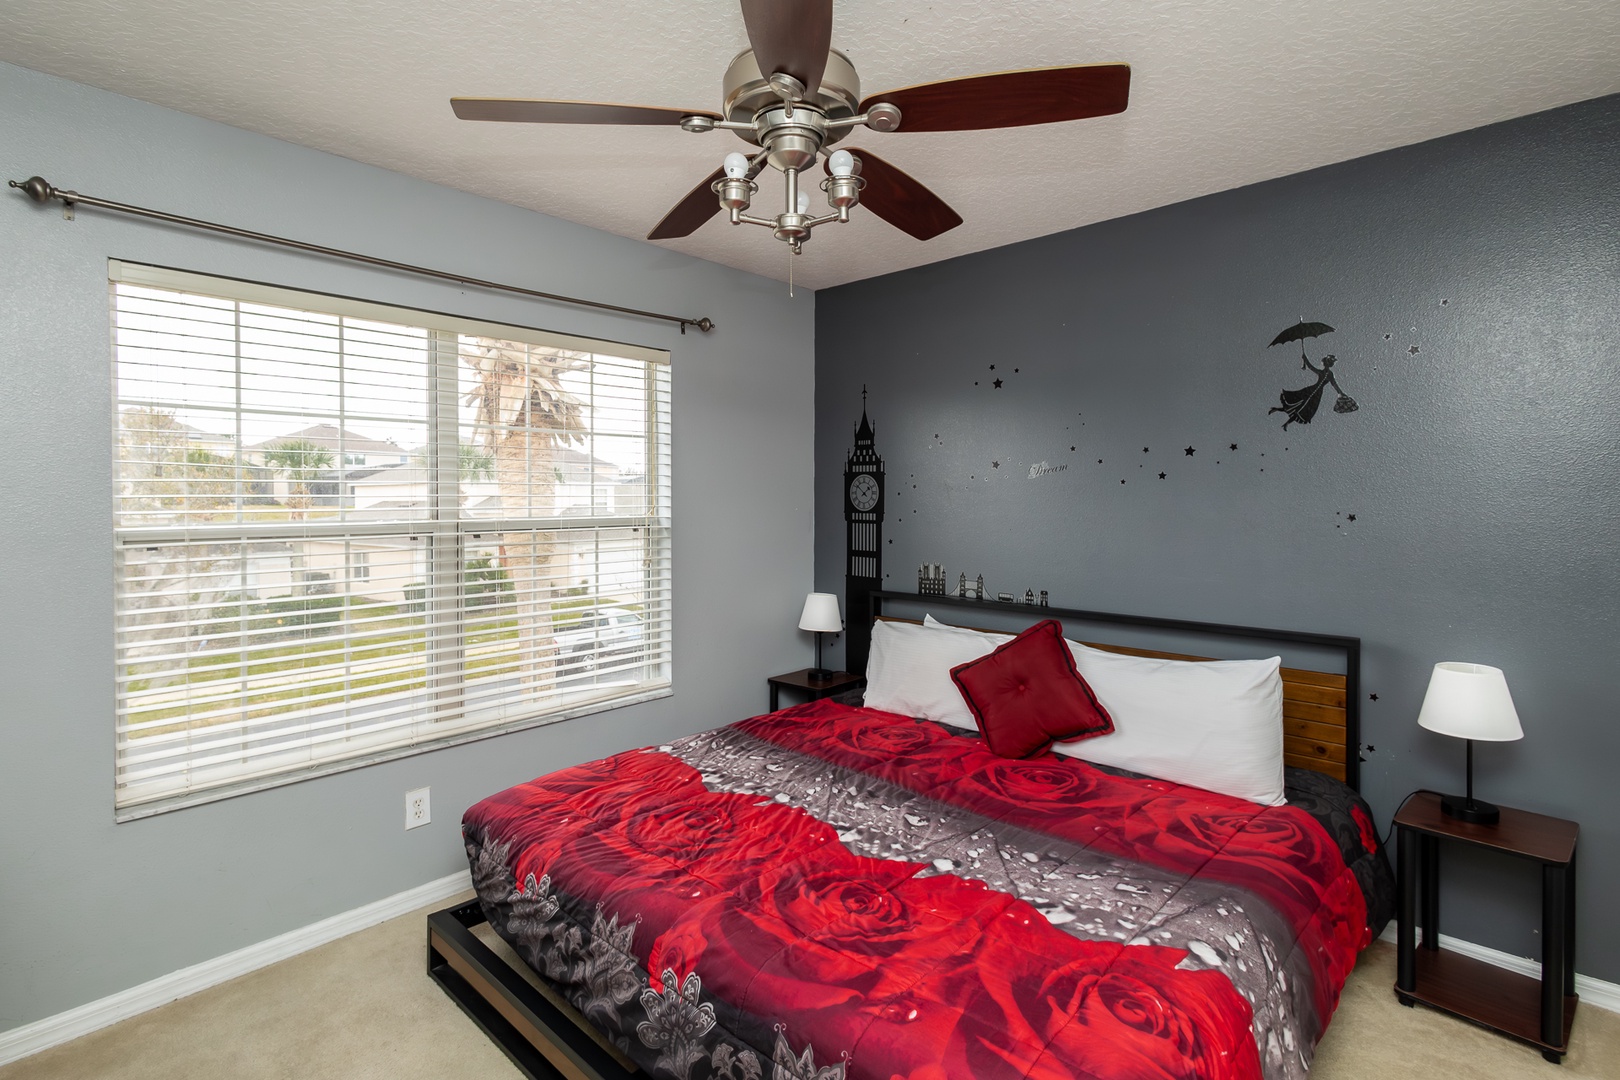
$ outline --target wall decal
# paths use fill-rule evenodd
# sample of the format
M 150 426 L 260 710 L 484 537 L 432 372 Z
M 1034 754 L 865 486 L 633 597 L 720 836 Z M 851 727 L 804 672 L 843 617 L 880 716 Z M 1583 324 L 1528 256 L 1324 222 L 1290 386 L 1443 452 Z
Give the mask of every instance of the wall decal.
M 1298 323 L 1280 332 L 1267 347 L 1294 342 L 1300 342 L 1302 366 L 1317 375 L 1316 381 L 1310 386 L 1295 390 L 1284 390 L 1279 394 L 1280 405 L 1268 410 L 1268 414 L 1282 412 L 1287 418 L 1282 426 L 1285 431 L 1291 423 L 1309 424 L 1317 412 L 1326 386 L 1331 384 L 1338 394 L 1333 408 L 1336 413 L 1349 413 L 1357 410 L 1360 406 L 1338 384 L 1332 370 L 1337 361 L 1333 354 L 1324 355 L 1320 368 L 1311 363 L 1305 351 L 1305 340 L 1335 332 L 1333 327 L 1321 322 L 1309 322 L 1302 319 Z
M 844 478 L 844 506 L 846 522 L 846 670 L 864 674 L 870 643 L 872 614 L 870 593 L 882 588 L 883 573 L 881 568 L 882 528 L 885 508 L 884 493 L 884 462 L 875 450 L 874 431 L 867 414 L 867 390 L 863 385 L 861 418 L 855 429 L 854 443 L 846 458 Z
M 1059 472 L 1067 471 L 1067 464 L 1060 464 L 1055 466 L 1044 460 L 1030 466 L 1029 479 L 1033 479 Z

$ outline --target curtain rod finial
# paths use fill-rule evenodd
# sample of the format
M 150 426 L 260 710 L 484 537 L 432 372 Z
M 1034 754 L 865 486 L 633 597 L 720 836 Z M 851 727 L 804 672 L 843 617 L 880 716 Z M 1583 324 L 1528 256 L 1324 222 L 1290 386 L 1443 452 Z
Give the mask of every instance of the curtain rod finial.
M 36 175 L 25 181 L 20 182 L 13 180 L 8 182 L 10 187 L 22 189 L 34 202 L 44 204 L 57 195 L 56 189 L 41 177 Z

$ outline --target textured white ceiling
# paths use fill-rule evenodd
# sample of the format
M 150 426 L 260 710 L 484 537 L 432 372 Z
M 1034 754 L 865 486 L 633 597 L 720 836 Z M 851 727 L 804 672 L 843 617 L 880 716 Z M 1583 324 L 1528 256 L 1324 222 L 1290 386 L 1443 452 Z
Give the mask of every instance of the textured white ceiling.
M 962 0 L 835 1 L 834 45 L 853 58 L 867 93 L 943 78 L 1022 67 L 1116 60 L 1133 64 L 1131 108 L 1120 116 L 1009 131 L 918 134 L 857 132 L 848 144 L 867 147 L 927 183 L 962 214 L 966 224 L 925 244 L 858 210 L 850 224 L 820 227 L 794 266 L 797 283 L 821 288 L 1047 234 L 1620 90 L 1620 3 L 1610 0 L 1232 0 L 966 2 Z M 447 105 L 452 95 L 563 98 L 711 109 L 719 105 L 721 73 L 747 41 L 735 0 L 672 4 L 664 0 L 460 0 L 278 0 L 9 0 L 0 10 L 0 59 L 638 239 L 739 141 L 727 132 L 693 135 L 673 129 L 483 124 L 457 121 Z M 729 226 L 719 215 L 692 236 L 664 246 L 770 277 L 787 279 L 789 254 L 765 229 Z

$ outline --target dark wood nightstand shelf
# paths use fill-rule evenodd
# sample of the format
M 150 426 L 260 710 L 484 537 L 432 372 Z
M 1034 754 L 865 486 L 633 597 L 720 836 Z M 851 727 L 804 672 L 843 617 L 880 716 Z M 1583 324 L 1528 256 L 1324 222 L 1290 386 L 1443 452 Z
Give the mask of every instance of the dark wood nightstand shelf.
M 806 701 L 812 701 L 864 685 L 866 677 L 845 672 L 834 672 L 824 679 L 818 679 L 811 676 L 812 669 L 808 668 L 768 678 L 770 693 L 770 710 L 774 712 L 779 708 L 779 691 L 784 688 L 804 693 Z
M 1504 807 L 1497 825 L 1478 825 L 1454 819 L 1441 812 L 1439 795 L 1422 791 L 1410 797 L 1395 817 L 1399 848 L 1400 899 L 1396 996 L 1406 1005 L 1421 1002 L 1481 1024 L 1540 1048 L 1545 1059 L 1558 1064 L 1566 1052 L 1578 998 L 1574 992 L 1576 823 Z M 1438 865 L 1440 840 L 1460 841 L 1538 862 L 1543 874 L 1542 969 L 1540 981 L 1439 947 Z M 1422 947 L 1417 946 L 1416 924 L 1423 925 Z

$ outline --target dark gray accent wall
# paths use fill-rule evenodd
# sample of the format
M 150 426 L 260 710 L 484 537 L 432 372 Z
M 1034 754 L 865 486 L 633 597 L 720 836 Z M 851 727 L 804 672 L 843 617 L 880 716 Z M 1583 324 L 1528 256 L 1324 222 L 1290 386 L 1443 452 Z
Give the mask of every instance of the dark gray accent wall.
M 666 324 L 467 289 L 81 209 L 73 222 L 0 186 L 0 590 L 0 1031 L 23 1025 L 467 868 L 458 823 L 466 806 L 502 788 L 558 768 L 733 721 L 765 708 L 767 675 L 809 664 L 813 642 L 794 626 L 811 581 L 813 296 L 747 273 L 0 63 L 0 179 L 40 174 L 63 188 L 538 289 L 717 320 L 713 334 L 683 334 Z M 113 823 L 112 408 L 107 269 L 109 256 L 669 349 L 672 355 L 674 487 L 674 696 L 124 824 Z M 404 832 L 403 793 L 431 784 L 433 823 Z
M 1578 971 L 1620 981 L 1620 928 L 1606 914 L 1620 890 L 1620 697 L 1614 687 L 1620 534 L 1620 97 L 1611 97 L 817 294 L 817 586 L 842 592 L 842 469 L 864 386 L 889 479 L 884 566 L 890 588 L 915 589 L 917 563 L 944 562 L 949 584 L 982 572 L 991 591 L 1049 590 L 1055 605 L 1358 635 L 1363 639 L 1364 787 L 1385 829 L 1402 797 L 1415 788 L 1462 789 L 1464 745 L 1415 724 L 1432 664 L 1455 659 L 1503 667 L 1526 731 L 1522 742 L 1477 745 L 1476 784 L 1480 797 L 1581 822 Z M 1539 957 L 1538 881 L 1531 864 L 1447 852 L 1442 931 L 1494 948 Z M 1335 353 L 1334 377 L 1360 409 L 1337 413 L 1331 386 L 1311 423 L 1283 429 L 1278 394 L 1313 384 L 1295 346 L 1267 344 L 1301 318 L 1336 328 L 1304 346 L 1313 364 Z

